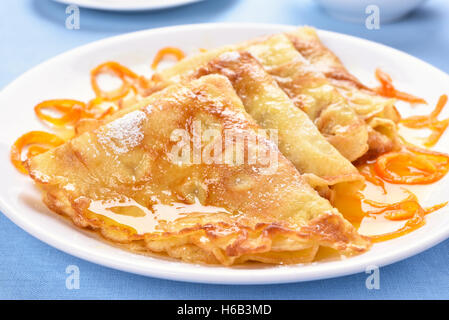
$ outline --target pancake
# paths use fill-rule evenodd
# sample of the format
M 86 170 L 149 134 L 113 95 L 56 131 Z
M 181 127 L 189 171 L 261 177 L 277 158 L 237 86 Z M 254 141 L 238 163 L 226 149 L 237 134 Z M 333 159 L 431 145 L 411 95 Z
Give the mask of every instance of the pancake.
M 288 90 L 283 91 L 279 84 L 252 55 L 245 51 L 232 51 L 232 47 L 225 47 L 194 56 L 178 63 L 156 75 L 158 89 L 177 83 L 188 83 L 193 79 L 206 74 L 219 73 L 229 78 L 243 103 L 246 110 L 262 128 L 277 130 L 280 150 L 308 180 L 312 186 L 320 190 L 324 195 L 327 191 L 327 186 L 345 182 L 360 181 L 364 179 L 341 151 L 345 150 L 347 155 L 354 159 L 365 153 L 367 136 L 363 121 L 352 117 L 352 110 L 345 105 L 327 101 L 325 106 L 321 100 L 321 107 L 327 111 L 319 110 L 320 115 L 312 119 L 302 109 L 297 107 L 287 94 Z M 312 95 L 321 96 L 318 90 L 330 91 L 322 86 L 310 90 Z M 291 51 L 295 56 L 299 55 L 286 37 L 282 36 L 282 40 L 290 46 Z M 270 53 L 270 46 L 280 46 L 271 42 L 265 45 L 266 49 L 257 51 Z M 276 70 L 289 69 L 292 65 L 286 66 L 279 62 L 280 67 Z M 293 90 L 293 95 L 302 95 L 298 90 Z M 336 143 L 340 147 L 339 151 L 329 141 Z M 92 129 L 84 124 L 83 128 Z M 286 81 L 282 81 L 284 88 Z M 247 45 L 248 48 L 256 47 Z M 272 72 L 275 68 L 269 68 Z
M 321 42 L 314 28 L 308 27 L 300 27 L 294 31 L 287 33 L 287 35 L 299 53 L 304 57 L 334 85 L 346 99 L 353 110 L 369 125 L 370 131 L 369 143 L 371 156 L 374 157 L 378 155 L 394 149 L 398 147 L 399 143 L 396 132 L 396 124 L 400 121 L 400 116 L 395 107 L 395 99 L 387 98 L 381 96 L 374 91 L 363 84 L 353 75 L 347 70 L 339 58 Z
M 161 252 L 188 262 L 230 265 L 253 260 L 272 264 L 312 262 L 319 247 L 331 248 L 344 255 L 360 254 L 370 248 L 370 241 L 358 234 L 353 226 L 306 182 L 290 161 L 281 154 L 276 145 L 248 114 L 228 79 L 219 75 L 208 75 L 186 84 L 174 85 L 152 95 L 127 113 L 92 131 L 88 131 L 58 147 L 28 160 L 26 165 L 31 177 L 42 190 L 44 201 L 50 209 L 71 218 L 77 226 L 96 230 L 107 239 L 141 252 Z M 235 141 L 240 141 L 244 148 L 239 150 Z M 188 151 L 202 150 L 199 160 L 197 153 Z
M 350 161 L 354 161 L 364 155 L 368 150 L 368 130 L 366 124 L 348 104 L 346 100 L 322 73 L 307 61 L 295 48 L 285 35 L 281 34 L 268 37 L 263 40 L 257 40 L 246 48 L 265 68 L 276 80 L 281 88 L 286 92 L 298 108 L 304 111 L 315 124 L 320 131 L 337 150 Z
M 300 55 L 286 36 L 281 34 L 254 40 L 233 46 L 228 46 L 216 49 L 184 59 L 175 65 L 156 74 L 157 84 L 164 82 L 168 83 L 177 82 L 193 73 L 224 52 L 234 51 L 249 52 L 258 60 L 268 73 L 272 75 L 279 85 L 299 108 L 305 112 L 331 144 L 344 156 L 350 161 L 354 161 L 366 153 L 368 149 L 368 130 L 365 124 L 347 104 L 343 97 L 329 82 L 324 75 L 317 70 Z
M 292 102 L 287 95 L 264 69 L 262 65 L 250 54 L 246 52 L 232 51 L 221 54 L 210 62 L 204 67 L 199 69 L 193 77 L 216 73 L 226 76 L 231 82 L 238 95 L 241 99 L 247 113 L 252 116 L 262 128 L 278 130 L 279 148 L 283 155 L 295 165 L 297 169 L 307 177 L 311 185 L 315 187 L 359 180 L 363 180 L 356 168 L 329 143 L 318 130 L 309 117 Z

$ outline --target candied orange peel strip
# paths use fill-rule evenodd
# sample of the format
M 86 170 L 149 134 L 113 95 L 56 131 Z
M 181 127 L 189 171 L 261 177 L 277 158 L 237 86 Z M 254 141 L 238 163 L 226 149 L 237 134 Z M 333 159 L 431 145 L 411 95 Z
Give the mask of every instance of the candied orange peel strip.
M 445 154 L 408 145 L 398 152 L 391 152 L 378 157 L 376 161 L 359 166 L 359 170 L 368 181 L 382 189 L 384 194 L 388 194 L 383 181 L 399 184 L 428 184 L 436 181 L 440 179 L 446 174 L 449 169 L 449 156 Z M 403 189 L 408 195 L 405 199 L 394 203 L 384 203 L 365 198 L 365 196 L 359 198 L 363 203 L 373 208 L 372 210 L 368 210 L 361 208 L 364 216 L 369 216 L 382 215 L 385 219 L 393 221 L 407 221 L 402 227 L 395 231 L 384 234 L 374 235 L 369 238 L 374 242 L 380 242 L 390 240 L 407 234 L 419 228 L 425 224 L 425 215 L 440 209 L 448 204 L 447 202 L 424 208 L 420 204 L 418 198 L 409 190 Z
M 398 90 L 394 87 L 392 79 L 388 74 L 384 72 L 380 69 L 376 69 L 375 73 L 376 79 L 380 82 L 381 86 L 374 89 L 377 93 L 383 96 L 387 97 L 394 98 L 411 103 L 420 103 L 424 104 L 427 102 L 423 99 L 415 96 Z
M 111 101 L 120 99 L 126 96 L 133 85 L 135 81 L 139 80 L 140 77 L 135 73 L 126 67 L 114 61 L 110 61 L 101 64 L 95 68 L 91 72 L 91 84 L 94 91 L 97 97 L 100 97 L 107 101 Z M 121 86 L 115 90 L 107 91 L 103 91 L 100 87 L 97 80 L 98 76 L 107 73 L 112 74 L 119 78 L 122 82 Z
M 47 100 L 42 102 L 35 106 L 34 110 L 38 118 L 43 121 L 51 124 L 55 126 L 66 126 L 74 123 L 80 119 L 83 116 L 86 105 L 85 103 L 77 100 L 63 99 L 56 99 L 54 100 Z M 55 117 L 47 113 L 46 111 L 54 111 L 62 115 L 59 117 Z
M 408 191 L 411 195 L 399 203 L 391 204 L 379 204 L 369 200 L 369 204 L 372 206 L 380 205 L 382 209 L 376 212 L 369 212 L 369 214 L 375 214 L 384 213 L 384 217 L 389 220 L 398 221 L 407 220 L 404 226 L 395 231 L 384 234 L 370 236 L 370 239 L 374 242 L 380 242 L 396 238 L 402 236 L 422 227 L 425 223 L 425 215 L 440 209 L 447 205 L 448 201 L 428 208 L 423 208 L 419 203 L 415 195 Z
M 151 68 L 154 70 L 156 70 L 161 61 L 167 56 L 170 55 L 174 56 L 177 60 L 178 61 L 182 60 L 185 56 L 185 54 L 181 49 L 174 47 L 164 47 L 158 51 L 152 63 Z
M 32 131 L 23 135 L 17 139 L 11 148 L 10 154 L 10 158 L 12 163 L 15 167 L 18 170 L 22 173 L 27 174 L 28 172 L 24 164 L 27 159 L 34 156 L 47 151 L 64 143 L 65 141 L 57 136 L 51 133 L 40 131 Z M 23 151 L 25 147 L 28 147 L 28 151 L 26 155 L 25 159 L 23 159 Z
M 431 147 L 435 145 L 439 140 L 449 125 L 449 118 L 442 120 L 438 120 L 438 117 L 443 109 L 447 103 L 448 99 L 448 95 L 442 95 L 439 100 L 435 108 L 429 115 L 413 116 L 406 118 L 402 119 L 401 122 L 405 127 L 416 129 L 429 128 L 432 132 L 429 137 L 425 140 L 424 145 L 427 147 Z
M 412 218 L 408 219 L 404 226 L 399 229 L 395 231 L 383 234 L 370 236 L 371 242 L 381 242 L 397 238 L 403 236 L 412 232 L 416 230 L 425 225 L 425 218 L 423 214 L 418 210 L 417 212 Z
M 449 170 L 449 156 L 443 153 L 419 148 L 418 147 L 406 146 L 402 151 L 396 152 L 390 152 L 378 157 L 374 164 L 374 170 L 379 177 L 388 182 L 395 184 L 405 184 L 409 185 L 424 184 L 430 184 L 439 180 L 445 176 Z
M 419 228 L 425 224 L 425 215 L 435 211 L 447 205 L 447 202 L 443 203 L 427 208 L 423 208 L 420 204 L 416 195 L 406 189 L 403 190 L 408 193 L 407 197 L 401 201 L 396 203 L 383 203 L 367 199 L 363 199 L 362 201 L 377 210 L 366 211 L 365 214 L 369 216 L 378 215 L 382 214 L 385 219 L 393 221 L 402 221 L 407 220 L 404 226 L 395 231 L 383 234 L 370 236 L 370 239 L 374 242 L 380 242 L 393 239 L 409 233 Z
M 383 213 L 386 219 L 395 221 L 406 220 L 412 218 L 417 210 L 424 210 L 420 205 L 417 198 L 413 193 L 408 190 L 404 189 L 405 192 L 408 193 L 408 197 L 403 200 L 402 201 L 390 204 L 388 203 L 383 203 L 367 199 L 365 199 L 362 201 L 372 207 L 381 210 L 374 210 L 365 212 L 368 215 L 375 215 Z
M 379 177 L 375 174 L 374 168 L 372 164 L 365 164 L 363 165 L 358 167 L 359 173 L 368 181 L 374 185 L 380 187 L 382 190 L 383 194 L 387 194 L 387 192 L 384 181 Z

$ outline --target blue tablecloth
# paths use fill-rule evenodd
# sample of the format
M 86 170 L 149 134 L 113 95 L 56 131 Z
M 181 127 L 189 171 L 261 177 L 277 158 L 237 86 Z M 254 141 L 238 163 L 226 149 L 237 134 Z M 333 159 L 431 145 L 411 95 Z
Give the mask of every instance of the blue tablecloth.
M 81 27 L 78 31 L 65 29 L 66 6 L 47 0 L 10 0 L 0 2 L 0 89 L 28 69 L 47 59 L 72 48 L 103 38 L 127 32 L 171 25 L 212 22 L 256 22 L 300 25 L 306 24 L 321 28 L 354 35 L 383 43 L 407 52 L 432 64 L 445 71 L 449 72 L 449 3 L 445 0 L 432 0 L 405 20 L 389 25 L 381 25 L 381 29 L 370 31 L 364 25 L 340 22 L 329 17 L 317 7 L 312 0 L 209 0 L 184 7 L 155 12 L 127 13 L 115 13 L 81 9 Z M 109 269 L 84 261 L 61 252 L 35 239 L 8 220 L 5 216 L 0 215 L 0 298 L 15 299 L 19 298 L 70 299 L 304 299 L 429 299 L 449 299 L 449 240 L 419 255 L 380 269 L 380 290 L 368 290 L 365 285 L 366 273 L 327 280 L 293 284 L 254 286 L 226 286 L 183 283 L 143 277 Z M 77 265 L 80 270 L 80 288 L 76 290 L 67 290 L 65 269 L 69 265 Z M 8 109 L 14 106 L 0 106 Z

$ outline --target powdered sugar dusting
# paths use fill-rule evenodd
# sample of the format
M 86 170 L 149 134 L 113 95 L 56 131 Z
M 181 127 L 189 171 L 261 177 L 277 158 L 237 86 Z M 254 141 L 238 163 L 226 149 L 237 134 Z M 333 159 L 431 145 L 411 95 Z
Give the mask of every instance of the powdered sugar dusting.
M 141 143 L 144 137 L 144 133 L 142 131 L 143 124 L 146 118 L 146 114 L 142 111 L 138 110 L 130 113 L 106 125 L 97 135 L 99 143 L 113 150 L 114 153 L 118 154 L 122 154 L 127 152 Z

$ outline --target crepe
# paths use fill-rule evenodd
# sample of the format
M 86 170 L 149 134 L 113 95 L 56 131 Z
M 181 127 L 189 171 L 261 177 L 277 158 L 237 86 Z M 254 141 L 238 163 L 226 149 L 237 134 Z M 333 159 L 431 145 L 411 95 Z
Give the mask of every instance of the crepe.
M 285 35 L 281 34 L 268 37 L 264 40 L 257 40 L 245 49 L 258 59 L 268 72 L 275 78 L 279 85 L 288 95 L 299 108 L 303 110 L 316 125 L 320 131 L 339 152 L 349 160 L 354 161 L 364 155 L 368 150 L 368 130 L 366 124 L 348 104 L 346 100 L 324 75 L 307 61 L 295 48 Z
M 197 71 L 192 77 L 202 76 L 206 74 L 220 73 L 228 78 L 242 101 L 246 111 L 262 128 L 276 130 L 278 134 L 279 148 L 283 155 L 293 163 L 299 171 L 305 175 L 312 186 L 316 187 L 326 185 L 333 185 L 338 183 L 359 180 L 363 180 L 356 168 L 329 143 L 318 130 L 306 114 L 294 105 L 287 95 L 277 84 L 252 55 L 246 52 L 230 51 L 222 54 Z
M 361 118 L 365 120 L 369 127 L 369 143 L 371 156 L 374 157 L 398 147 L 400 143 L 397 137 L 397 133 L 396 124 L 400 121 L 400 116 L 395 107 L 395 99 L 387 98 L 380 96 L 373 90 L 363 84 L 347 70 L 339 58 L 321 42 L 314 28 L 308 27 L 300 27 L 294 31 L 286 34 L 300 54 L 304 57 L 319 71 L 324 74 L 346 99 L 351 107 L 357 114 Z
M 44 201 L 50 209 L 70 217 L 77 226 L 94 229 L 110 240 L 141 252 L 159 252 L 191 262 L 218 263 L 229 265 L 250 261 L 259 261 L 269 263 L 295 263 L 312 261 L 319 247 L 328 247 L 346 255 L 358 254 L 367 250 L 371 243 L 356 232 L 353 226 L 325 199 L 307 184 L 292 164 L 278 150 L 276 144 L 269 140 L 246 111 L 226 77 L 210 74 L 186 85 L 173 85 L 153 95 L 124 115 L 92 131 L 86 132 L 57 148 L 28 160 L 26 164 L 31 176 L 42 190 Z M 202 149 L 213 146 L 213 162 L 196 161 L 195 154 L 184 152 L 184 146 Z M 242 155 L 233 147 L 230 152 L 224 147 L 235 140 L 243 142 L 246 161 L 219 162 L 216 156 L 223 153 L 225 159 L 235 160 Z M 217 145 L 214 135 L 205 136 L 195 131 L 198 127 L 207 132 L 218 132 L 223 139 Z M 257 154 L 256 161 L 249 161 L 249 153 Z M 184 141 L 185 134 L 194 140 Z M 271 161 L 265 163 L 267 153 Z
M 320 131 L 333 146 L 345 157 L 350 161 L 354 161 L 366 153 L 368 149 L 368 135 L 366 125 L 347 104 L 345 100 L 341 95 L 329 82 L 324 75 L 317 70 L 298 53 L 287 37 L 282 34 L 254 40 L 241 44 L 219 48 L 185 59 L 175 65 L 156 74 L 159 87 L 161 82 L 171 83 L 180 81 L 188 76 L 224 52 L 234 51 L 249 52 L 258 60 L 268 73 L 272 75 L 279 85 L 299 108 L 303 110 L 316 125 Z

